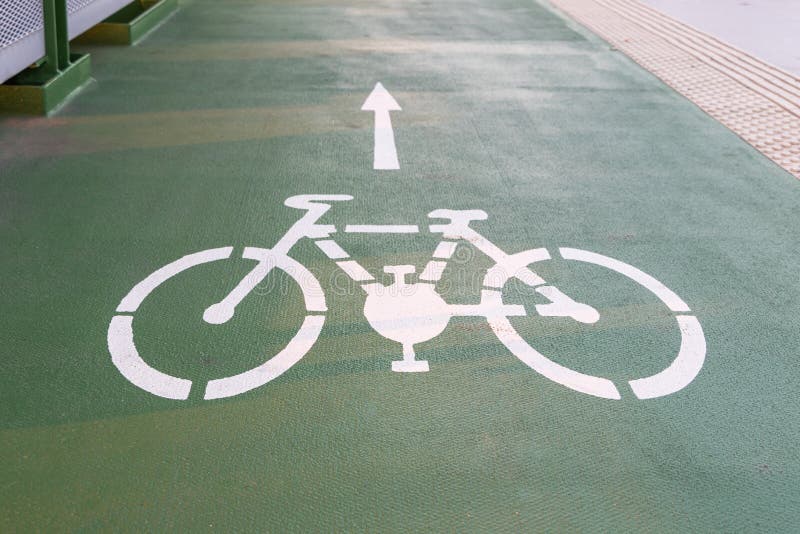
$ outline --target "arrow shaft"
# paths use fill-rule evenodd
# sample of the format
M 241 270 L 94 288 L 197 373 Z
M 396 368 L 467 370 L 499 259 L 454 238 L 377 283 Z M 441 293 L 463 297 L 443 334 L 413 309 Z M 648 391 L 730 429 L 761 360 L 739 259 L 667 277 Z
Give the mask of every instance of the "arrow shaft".
M 400 169 L 396 148 L 392 124 L 390 114 L 388 110 L 375 110 L 375 117 L 374 142 L 374 169 L 379 170 L 395 170 Z

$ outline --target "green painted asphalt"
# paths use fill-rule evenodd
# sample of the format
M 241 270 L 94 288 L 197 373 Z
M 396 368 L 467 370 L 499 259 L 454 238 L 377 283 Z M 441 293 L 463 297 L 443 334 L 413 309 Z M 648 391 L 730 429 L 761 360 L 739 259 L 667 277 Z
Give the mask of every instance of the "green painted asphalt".
M 798 353 L 800 342 L 800 184 L 740 139 L 593 35 L 534 0 L 366 1 L 185 1 L 177 14 L 137 47 L 90 48 L 95 82 L 52 118 L 0 118 L 0 347 L 0 532 L 88 530 L 357 531 L 791 531 L 800 523 Z M 289 252 L 320 280 L 329 309 L 319 341 L 299 362 L 275 380 L 241 395 L 210 402 L 197 387 L 185 401 L 157 397 L 126 380 L 112 362 L 106 339 L 110 320 L 127 291 L 155 270 L 189 253 L 233 245 L 233 259 L 192 268 L 157 288 L 133 315 L 136 346 L 149 366 L 200 383 L 249 370 L 287 345 L 306 315 L 300 290 L 286 274 L 272 273 L 222 326 L 203 323 L 203 310 L 226 295 L 254 265 L 241 257 L 243 246 L 272 247 L 302 214 L 282 204 L 289 196 L 309 193 L 350 194 L 354 200 L 336 203 L 320 222 L 337 226 L 336 242 L 382 282 L 384 265 L 412 264 L 421 272 L 441 237 L 427 231 L 428 213 L 437 208 L 486 210 L 489 218 L 471 225 L 508 254 L 539 247 L 574 247 L 617 258 L 655 277 L 685 300 L 704 330 L 708 354 L 698 377 L 677 393 L 645 401 L 633 396 L 625 381 L 660 372 L 674 359 L 682 338 L 673 314 L 651 293 L 609 270 L 558 258 L 535 265 L 536 272 L 574 299 L 595 306 L 602 318 L 591 326 L 556 317 L 512 317 L 513 327 L 538 351 L 568 368 L 614 380 L 623 399 L 608 400 L 577 392 L 545 378 L 511 354 L 481 318 L 454 318 L 441 336 L 416 346 L 417 356 L 430 362 L 429 373 L 392 373 L 401 346 L 373 331 L 363 315 L 365 296 L 306 238 Z M 373 171 L 373 114 L 359 109 L 379 80 L 404 108 L 391 113 L 400 167 L 397 171 Z M 462 242 L 438 287 L 449 303 L 477 303 L 489 259 Z M 420 234 L 382 235 L 343 233 L 346 224 L 417 224 Z M 548 301 L 515 280 L 504 288 L 504 300 L 532 308 Z

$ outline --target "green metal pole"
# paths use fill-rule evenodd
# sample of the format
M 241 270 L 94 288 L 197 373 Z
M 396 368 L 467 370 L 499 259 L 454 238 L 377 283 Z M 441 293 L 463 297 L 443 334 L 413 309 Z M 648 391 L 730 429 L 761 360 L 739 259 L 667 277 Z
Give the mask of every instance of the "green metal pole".
M 43 0 L 44 29 L 45 51 L 45 61 L 42 67 L 48 75 L 55 76 L 58 72 L 58 31 L 57 26 L 55 0 Z
M 57 36 L 58 54 L 58 70 L 65 70 L 69 65 L 70 59 L 68 30 L 67 7 L 67 0 L 55 0 L 55 12 Z

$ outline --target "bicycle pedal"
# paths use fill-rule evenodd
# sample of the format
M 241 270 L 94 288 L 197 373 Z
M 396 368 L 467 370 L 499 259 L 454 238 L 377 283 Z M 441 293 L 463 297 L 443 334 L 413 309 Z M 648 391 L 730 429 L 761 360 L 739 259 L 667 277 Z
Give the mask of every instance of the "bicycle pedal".
M 413 361 L 400 360 L 398 361 L 392 361 L 391 367 L 393 372 L 401 372 L 405 373 L 412 372 L 429 372 L 429 365 L 428 361 L 415 360 Z
M 538 305 L 535 307 L 538 314 L 542 316 L 569 317 L 579 322 L 586 324 L 591 324 L 595 323 L 599 320 L 600 316 L 596 309 L 586 304 L 576 302 L 572 299 L 556 288 L 551 286 L 536 288 L 536 291 L 552 301 L 550 304 Z

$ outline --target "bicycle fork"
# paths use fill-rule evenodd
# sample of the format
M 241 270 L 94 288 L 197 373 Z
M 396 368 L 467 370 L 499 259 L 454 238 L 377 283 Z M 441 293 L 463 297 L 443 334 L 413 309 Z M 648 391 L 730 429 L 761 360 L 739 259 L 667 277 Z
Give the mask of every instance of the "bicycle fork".
M 499 278 L 505 280 L 509 276 L 497 276 L 510 274 L 532 288 L 551 302 L 535 306 L 537 314 L 547 317 L 569 317 L 576 321 L 587 324 L 593 324 L 599 320 L 599 313 L 591 306 L 575 301 L 554 286 L 546 285 L 546 281 L 527 267 L 522 256 L 506 253 L 470 227 L 470 222 L 474 220 L 486 220 L 489 216 L 482 210 L 459 210 L 437 209 L 427 215 L 435 219 L 449 219 L 450 223 L 430 225 L 431 233 L 443 233 L 443 240 L 434 255 L 435 259 L 440 250 L 451 255 L 455 248 L 455 242 L 446 240 L 466 240 L 496 263 L 495 267 L 487 273 L 483 285 L 494 290 L 503 289 L 495 282 Z M 435 260 L 428 264 L 420 278 L 435 281 L 440 277 L 446 263 Z M 431 277 L 424 278 L 428 272 Z

